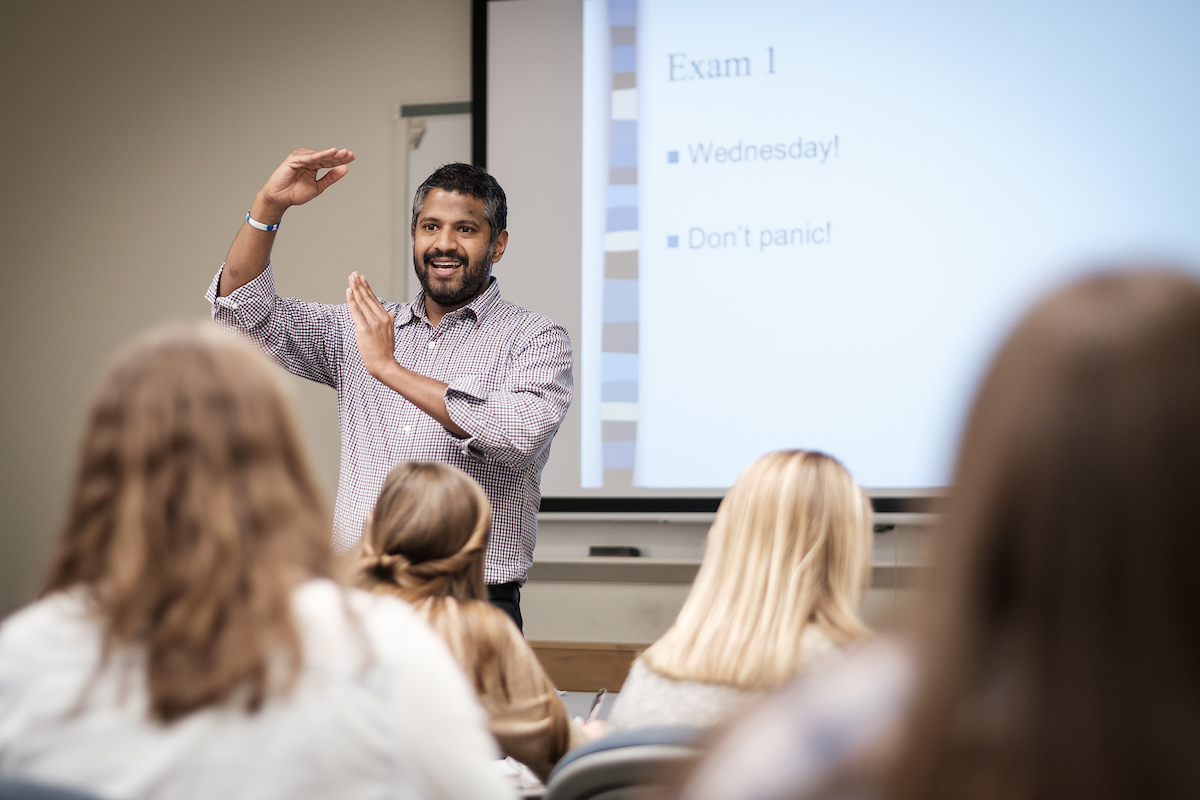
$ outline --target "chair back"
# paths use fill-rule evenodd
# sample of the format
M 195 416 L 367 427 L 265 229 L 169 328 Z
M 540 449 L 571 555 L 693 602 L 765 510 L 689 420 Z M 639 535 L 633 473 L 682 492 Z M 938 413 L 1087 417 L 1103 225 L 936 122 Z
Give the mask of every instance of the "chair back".
M 93 795 L 75 790 L 12 778 L 0 777 L 0 800 L 99 800 Z
M 664 778 L 687 768 L 696 758 L 699 752 L 693 744 L 703 732 L 694 729 L 662 728 L 617 733 L 603 738 L 568 754 L 550 775 L 543 800 L 648 800 L 659 796 Z

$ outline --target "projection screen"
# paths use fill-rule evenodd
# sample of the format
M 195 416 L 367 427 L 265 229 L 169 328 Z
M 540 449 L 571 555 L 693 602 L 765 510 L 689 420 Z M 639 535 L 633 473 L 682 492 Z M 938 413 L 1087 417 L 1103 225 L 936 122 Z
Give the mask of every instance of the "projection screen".
M 836 455 L 875 496 L 920 494 L 947 484 L 960 427 L 977 380 L 1001 337 L 1034 298 L 1058 283 L 1132 253 L 1196 260 L 1200 252 L 1200 53 L 1200 6 L 1168 2 L 1046 3 L 1020 2 L 791 2 L 787 0 L 506 0 L 487 4 L 487 166 L 509 193 L 511 244 L 496 272 L 506 297 L 552 317 L 568 327 L 576 352 L 576 398 L 542 479 L 545 496 L 719 496 L 754 458 L 778 447 L 816 448 Z

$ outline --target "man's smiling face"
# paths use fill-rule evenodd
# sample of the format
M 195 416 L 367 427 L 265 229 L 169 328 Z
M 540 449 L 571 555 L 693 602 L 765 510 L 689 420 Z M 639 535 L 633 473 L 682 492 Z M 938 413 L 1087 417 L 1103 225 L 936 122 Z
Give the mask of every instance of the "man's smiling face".
M 492 264 L 502 256 L 507 237 L 505 232 L 493 243 L 482 200 L 472 196 L 434 188 L 428 194 L 412 231 L 414 268 L 426 296 L 447 311 L 460 307 L 474 299 L 486 286 L 490 277 Z

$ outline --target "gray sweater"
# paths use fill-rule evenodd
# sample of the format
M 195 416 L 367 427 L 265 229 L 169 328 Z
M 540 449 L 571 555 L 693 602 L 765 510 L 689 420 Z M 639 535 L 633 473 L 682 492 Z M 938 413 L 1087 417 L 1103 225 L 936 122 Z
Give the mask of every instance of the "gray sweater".
M 746 691 L 732 686 L 668 678 L 656 672 L 639 659 L 633 665 L 608 717 L 608 731 L 665 726 L 708 728 L 718 725 L 736 716 L 761 696 L 761 692 Z M 806 656 L 804 662 L 807 668 L 836 654 L 839 650 L 819 628 L 811 626 L 804 631 L 802 639 Z

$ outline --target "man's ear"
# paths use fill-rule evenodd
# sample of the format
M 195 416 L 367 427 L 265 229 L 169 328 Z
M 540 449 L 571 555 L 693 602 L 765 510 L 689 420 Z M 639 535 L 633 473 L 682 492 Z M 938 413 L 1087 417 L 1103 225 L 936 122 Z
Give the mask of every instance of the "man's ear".
M 500 232 L 492 246 L 492 263 L 498 262 L 504 254 L 507 244 L 509 235 L 507 229 Z

